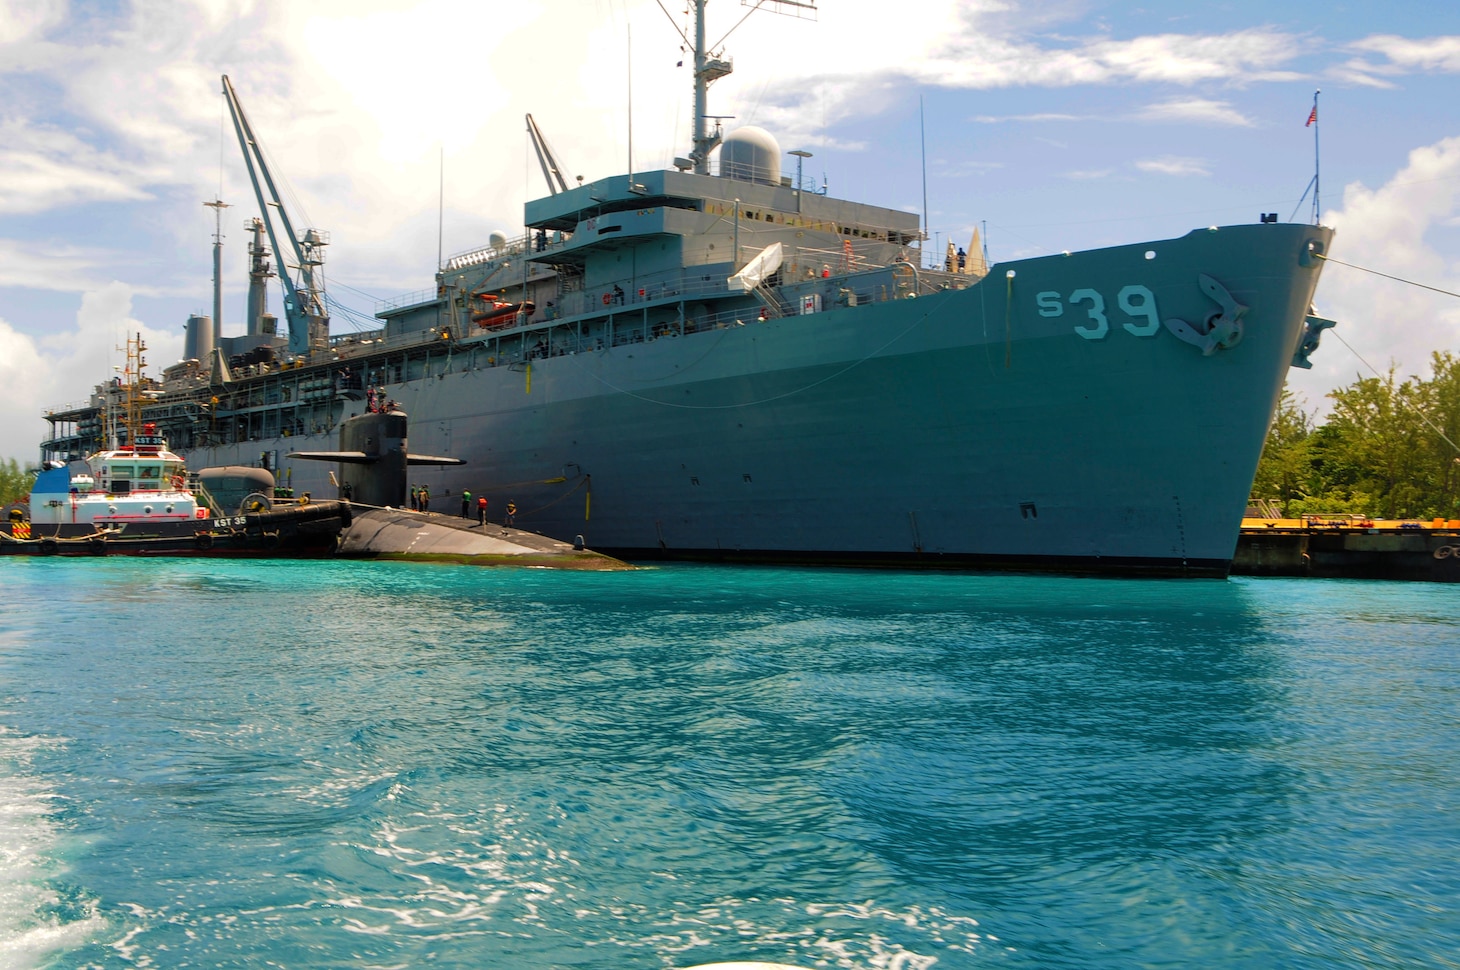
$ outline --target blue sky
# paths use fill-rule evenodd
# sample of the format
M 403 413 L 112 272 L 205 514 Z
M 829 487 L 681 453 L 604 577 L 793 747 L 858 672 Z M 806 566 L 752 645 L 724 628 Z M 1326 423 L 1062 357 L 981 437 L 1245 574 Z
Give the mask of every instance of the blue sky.
M 201 205 L 221 190 L 226 209 L 224 333 L 240 333 L 245 284 L 244 220 L 256 214 L 237 144 L 222 126 L 219 74 L 229 74 L 279 173 L 293 186 L 295 222 L 331 232 L 327 270 L 337 333 L 367 325 L 376 299 L 430 286 L 437 259 L 438 167 L 444 151 L 446 253 L 480 246 L 492 230 L 520 230 L 522 200 L 545 191 L 523 136 L 523 113 L 531 111 L 571 173 L 590 180 L 621 172 L 627 162 L 626 36 L 632 30 L 634 167 L 661 168 L 689 148 L 689 77 L 672 24 L 654 0 L 424 0 L 420 3 L 254 0 L 88 3 L 0 0 L 0 403 L 14 418 L 0 427 L 0 456 L 35 457 L 44 408 L 78 401 L 111 373 L 128 330 L 145 332 L 152 373 L 180 357 L 187 314 L 211 311 L 211 211 Z M 832 195 L 921 211 L 920 104 L 925 134 L 930 233 L 962 243 L 984 223 L 993 260 L 1166 238 L 1209 225 L 1256 221 L 1259 212 L 1309 218 L 1299 199 L 1313 172 L 1313 131 L 1303 124 L 1319 87 L 1323 221 L 1339 228 L 1336 258 L 1460 292 L 1460 10 L 1449 4 L 1158 3 L 822 0 L 815 20 L 755 12 L 725 40 L 736 72 L 711 87 L 711 112 L 770 129 L 785 150 L 808 149 L 807 175 L 828 179 Z M 1327 338 L 1312 370 L 1291 380 L 1310 408 L 1373 365 L 1423 375 L 1431 350 L 1460 350 L 1460 301 L 1330 264 L 1317 297 L 1320 311 L 1339 320 L 1344 343 Z M 711 0 L 711 40 L 722 36 L 748 10 L 736 0 Z M 663 3 L 682 26 L 684 0 Z

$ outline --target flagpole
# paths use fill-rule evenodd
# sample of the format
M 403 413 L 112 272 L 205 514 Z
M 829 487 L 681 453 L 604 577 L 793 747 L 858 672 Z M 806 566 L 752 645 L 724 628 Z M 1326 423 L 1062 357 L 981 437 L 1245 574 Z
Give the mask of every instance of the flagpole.
M 1315 158 L 1314 192 L 1313 205 L 1313 224 L 1320 224 L 1321 207 L 1320 202 L 1320 181 L 1319 130 L 1320 124 L 1318 118 L 1318 98 L 1321 90 L 1315 90 L 1312 116 L 1314 120 Z

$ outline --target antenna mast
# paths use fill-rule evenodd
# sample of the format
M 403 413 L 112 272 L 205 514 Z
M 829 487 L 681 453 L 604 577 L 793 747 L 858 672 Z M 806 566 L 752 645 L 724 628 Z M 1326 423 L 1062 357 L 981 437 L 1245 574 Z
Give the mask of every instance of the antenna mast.
M 705 0 L 692 0 L 695 23 L 693 44 L 680 32 L 686 44 L 691 44 L 694 54 L 693 148 L 686 165 L 677 167 L 691 168 L 695 174 L 709 175 L 709 155 L 721 142 L 723 135 L 717 118 L 713 135 L 708 130 L 709 115 L 707 100 L 708 87 L 714 81 L 733 72 L 733 60 L 711 53 L 706 41 Z M 815 17 L 817 10 L 815 0 L 742 0 L 742 5 L 752 9 L 715 45 L 716 49 L 751 13 L 763 8 L 773 8 L 776 12 L 799 17 Z
M 1318 99 L 1321 90 L 1315 90 L 1313 108 L 1310 117 L 1312 121 L 1314 130 L 1315 156 L 1315 165 L 1312 221 L 1314 225 L 1319 225 L 1321 212 L 1319 192 L 1320 191 L 1319 142 Z
M 926 168 L 926 145 L 923 104 L 923 98 L 920 93 L 919 102 L 920 143 L 922 174 L 923 212 L 923 238 L 926 238 L 928 227 L 927 179 Z M 920 242 L 920 263 L 927 266 L 927 255 L 921 252 L 922 247 Z
M 627 161 L 628 183 L 629 191 L 634 191 L 635 185 L 633 174 L 632 119 L 632 38 L 631 25 L 626 25 L 626 88 L 627 110 Z
M 215 201 L 202 203 L 215 210 L 215 229 L 213 253 L 213 346 L 221 346 L 222 293 L 221 272 L 221 256 L 223 236 L 221 232 L 221 223 L 222 209 L 231 206 L 221 202 L 221 198 L 215 197 Z
M 443 270 L 444 220 L 444 141 L 440 147 L 438 179 L 438 274 Z
M 707 128 L 707 94 L 709 84 L 733 72 L 733 60 L 712 58 L 707 54 L 705 34 L 705 5 L 708 0 L 694 0 L 695 17 L 694 64 L 694 131 L 693 148 L 690 158 L 694 164 L 694 174 L 709 175 L 709 155 L 722 139 L 722 133 L 717 119 L 713 135 L 709 134 Z

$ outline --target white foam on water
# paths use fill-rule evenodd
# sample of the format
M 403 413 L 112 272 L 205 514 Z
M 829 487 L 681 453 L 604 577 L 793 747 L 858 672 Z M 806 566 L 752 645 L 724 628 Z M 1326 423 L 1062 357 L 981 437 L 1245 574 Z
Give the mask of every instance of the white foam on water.
M 80 946 L 105 924 L 89 905 L 84 918 L 65 921 L 55 913 L 61 900 L 51 881 L 63 870 L 55 855 L 61 832 L 54 818 L 56 796 L 31 769 L 35 752 L 62 744 L 61 740 L 24 736 L 0 725 L 0 965 L 10 970 L 28 970 L 48 962 L 54 955 Z

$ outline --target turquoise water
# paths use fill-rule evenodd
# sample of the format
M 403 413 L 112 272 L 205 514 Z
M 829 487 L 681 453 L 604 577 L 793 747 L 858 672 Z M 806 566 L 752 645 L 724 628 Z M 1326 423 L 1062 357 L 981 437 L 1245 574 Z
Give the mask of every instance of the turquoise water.
M 0 967 L 664 968 L 744 958 L 843 968 L 1460 967 L 1460 587 L 1270 580 L 1179 582 L 688 566 L 609 574 L 386 564 L 7 559 L 0 574 Z

